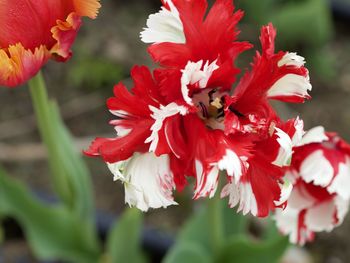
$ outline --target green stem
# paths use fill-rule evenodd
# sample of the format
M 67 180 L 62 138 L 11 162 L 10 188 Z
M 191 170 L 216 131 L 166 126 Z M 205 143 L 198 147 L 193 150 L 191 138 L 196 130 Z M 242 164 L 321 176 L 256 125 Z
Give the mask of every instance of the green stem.
M 216 196 L 209 200 L 208 201 L 208 207 L 209 217 L 210 229 L 207 231 L 210 231 L 211 236 L 211 240 L 212 246 L 214 253 L 217 253 L 222 245 L 224 237 L 223 228 L 223 224 L 222 211 L 220 203 L 220 196 L 217 194 Z
M 56 155 L 58 150 L 56 146 L 58 138 L 54 136 L 55 133 L 53 125 L 51 125 L 51 121 L 53 113 L 51 109 L 46 87 L 44 79 L 40 71 L 38 74 L 29 81 L 29 84 L 32 101 L 37 120 L 39 130 L 44 143 L 47 148 L 49 157 L 49 161 L 53 177 L 54 186 L 57 192 L 61 199 L 66 205 L 71 206 L 71 201 L 72 199 L 70 195 L 71 194 L 69 184 L 65 174 L 62 173 L 61 170 L 56 167 L 58 164 L 54 162 L 52 157 Z
M 51 170 L 53 185 L 56 192 L 65 207 L 78 216 L 79 216 L 85 233 L 85 238 L 88 239 L 92 247 L 98 249 L 99 244 L 94 225 L 94 213 L 93 200 L 89 173 L 83 161 L 75 151 L 71 137 L 60 116 L 57 106 L 54 102 L 49 100 L 44 79 L 40 71 L 36 76 L 29 81 L 30 91 L 40 133 L 48 153 L 48 159 Z

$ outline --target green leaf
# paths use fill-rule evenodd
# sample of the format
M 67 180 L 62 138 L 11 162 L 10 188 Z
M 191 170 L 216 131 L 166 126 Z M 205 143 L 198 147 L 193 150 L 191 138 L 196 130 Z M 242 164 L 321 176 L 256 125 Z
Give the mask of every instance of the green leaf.
M 209 252 L 211 250 L 210 243 L 209 225 L 208 218 L 208 211 L 206 206 L 199 210 L 194 213 L 192 217 L 187 221 L 181 230 L 177 238 L 177 242 L 173 248 L 171 248 L 175 250 L 178 245 L 181 245 L 181 243 L 193 243 L 198 244 Z
M 108 238 L 106 249 L 106 254 L 107 262 L 115 263 L 119 262 L 138 263 L 146 262 L 142 254 L 140 248 L 141 244 L 142 218 L 142 214 L 139 210 L 135 209 L 127 209 L 126 211 L 118 221 L 116 221 Z
M 72 193 L 73 202 L 74 209 L 83 219 L 91 221 L 92 224 L 94 220 L 94 206 L 90 175 L 90 174 L 82 158 L 75 148 L 70 133 L 66 128 L 61 118 L 57 107 L 55 103 L 51 102 L 50 104 L 52 116 L 52 120 L 51 124 L 55 133 L 55 137 L 59 138 L 59 142 L 56 143 L 57 151 L 58 154 L 53 157 L 56 168 L 59 164 L 62 170 L 66 174 Z
M 36 198 L 19 182 L 11 178 L 6 176 L 4 172 L 0 169 L 0 214 L 11 217 L 18 221 L 23 229 L 30 245 L 36 255 L 43 260 L 56 260 L 58 259 L 70 262 L 76 262 L 97 263 L 100 255 L 99 246 L 94 235 L 90 232 L 90 224 L 82 220 L 74 213 L 66 207 L 59 205 L 54 206 L 48 205 L 40 201 Z
M 191 242 L 182 242 L 182 243 L 169 253 L 164 261 L 164 263 L 180 263 L 178 262 L 185 263 L 208 263 L 212 262 L 212 257 L 203 247 L 198 244 Z
M 234 263 L 238 262 L 247 263 L 277 263 L 285 251 L 288 246 L 288 239 L 284 237 L 280 237 L 265 241 L 253 241 L 244 236 L 238 236 L 230 238 L 227 242 L 216 259 L 215 262 L 219 263 L 223 262 L 228 263 Z
M 29 82 L 31 94 L 40 132 L 44 142 L 48 150 L 49 160 L 50 165 L 53 176 L 53 180 L 54 186 L 61 200 L 69 207 L 79 215 L 82 220 L 87 221 L 92 225 L 94 218 L 94 209 L 90 177 L 89 173 L 82 159 L 76 151 L 72 139 L 61 118 L 58 110 L 54 102 L 49 101 L 44 80 L 40 73 Z
M 222 206 L 223 213 L 224 227 L 224 234 L 226 238 L 230 237 L 234 235 L 244 234 L 247 231 L 248 217 L 236 212 L 237 208 L 230 208 L 227 204 L 226 202 L 221 202 Z
M 206 205 L 197 210 L 193 215 L 185 224 L 178 236 L 176 244 L 171 249 L 169 253 L 166 257 L 164 262 L 168 262 L 170 255 L 181 252 L 182 250 L 183 244 L 189 244 L 187 243 L 195 244 L 204 250 L 211 258 L 214 253 L 211 240 L 211 236 L 210 232 L 212 228 L 209 221 L 210 213 Z M 246 231 L 247 217 L 242 216 L 241 214 L 237 214 L 236 210 L 228 207 L 226 202 L 221 200 L 219 204 L 220 208 L 222 229 L 225 240 L 226 239 L 234 235 L 237 235 Z
M 228 262 L 228 263 L 232 262 L 253 263 L 253 262 L 270 263 L 279 262 L 279 260 L 282 256 L 289 245 L 288 238 L 281 236 L 273 220 L 268 219 L 261 240 L 252 240 L 247 237 L 245 232 L 241 232 L 241 234 L 233 236 L 227 240 L 226 244 L 224 245 L 215 262 Z

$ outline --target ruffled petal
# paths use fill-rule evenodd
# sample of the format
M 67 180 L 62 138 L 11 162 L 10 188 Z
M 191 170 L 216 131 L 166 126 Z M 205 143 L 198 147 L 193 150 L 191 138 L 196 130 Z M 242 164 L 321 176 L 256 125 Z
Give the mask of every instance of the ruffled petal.
M 335 177 L 331 184 L 327 187 L 327 190 L 331 193 L 335 193 L 345 200 L 349 200 L 350 198 L 350 192 L 349 188 L 350 184 L 350 159 L 348 156 L 345 163 L 340 163 L 339 165 L 339 169 L 338 173 Z
M 184 101 L 188 104 L 192 106 L 193 104 L 191 96 L 194 90 L 203 89 L 207 87 L 208 82 L 212 75 L 214 71 L 219 68 L 215 61 L 210 64 L 208 61 L 204 64 L 202 60 L 197 62 L 193 62 L 189 61 L 184 69 L 181 70 L 182 74 L 181 81 L 181 90 Z M 191 85 L 192 91 L 190 88 Z
M 235 109 L 244 114 L 257 112 L 261 115 L 262 114 L 270 113 L 269 107 L 267 99 L 276 99 L 287 102 L 293 102 L 297 103 L 302 102 L 306 99 L 310 98 L 306 92 L 312 88 L 309 81 L 308 71 L 300 61 L 300 57 L 290 55 L 295 53 L 280 52 L 275 55 L 275 48 L 274 44 L 276 35 L 276 31 L 272 24 L 262 27 L 260 39 L 262 47 L 262 55 L 258 51 L 252 65 L 252 69 L 243 76 L 234 92 L 234 96 L 238 98 L 235 104 Z
M 93 156 L 101 156 L 106 162 L 113 163 L 120 161 L 125 160 L 131 157 L 135 151 L 142 152 L 147 152 L 147 147 L 145 143 L 144 144 L 145 139 L 149 136 L 150 132 L 150 128 L 153 122 L 149 119 L 144 119 L 146 120 L 133 121 L 131 130 L 125 136 L 114 138 L 96 138 L 91 144 L 88 150 L 84 152 L 86 155 Z
M 151 14 L 147 20 L 147 27 L 142 31 L 140 35 L 141 39 L 144 43 L 160 43 L 164 42 L 179 43 L 185 43 L 185 37 L 182 22 L 180 19 L 178 11 L 171 0 L 167 1 L 168 9 L 164 7 L 156 14 Z
M 229 199 L 229 205 L 232 209 L 238 205 L 238 207 L 237 211 L 243 213 L 243 215 L 250 213 L 255 216 L 259 215 L 258 208 L 258 203 L 254 194 L 253 191 L 252 187 L 250 183 L 244 182 L 246 183 L 230 183 L 225 186 L 222 190 L 221 194 L 221 198 L 227 197 L 228 195 Z
M 170 169 L 169 156 L 164 155 L 157 157 L 152 153 L 146 153 L 144 154 L 136 154 L 126 161 L 115 163 L 109 163 L 108 166 L 113 174 L 115 180 L 120 180 L 124 183 L 125 189 L 125 202 L 132 206 L 134 206 L 143 211 L 148 211 L 149 208 L 155 208 L 166 207 L 177 204 L 174 200 L 172 193 L 175 187 L 173 175 Z
M 19 85 L 25 82 L 35 76 L 42 66 L 46 63 L 50 56 L 48 51 L 45 46 L 41 46 L 35 49 L 34 52 L 25 49 L 19 42 L 18 44 L 9 46 L 9 49 L 0 49 L 0 86 L 14 87 Z
M 348 211 L 349 201 L 338 196 L 333 196 L 326 192 L 324 188 L 314 186 L 298 181 L 293 190 L 291 197 L 289 198 L 287 208 L 276 211 L 275 218 L 277 226 L 282 233 L 289 236 L 290 242 L 301 245 L 304 245 L 305 243 L 314 239 L 315 232 L 330 231 L 342 223 Z
M 324 141 L 327 141 L 328 139 L 327 135 L 326 135 L 324 127 L 320 126 L 316 127 L 315 127 L 306 132 L 301 141 L 300 145 L 296 145 L 299 146 L 300 146 L 313 143 L 320 143 Z
M 73 0 L 75 10 L 79 16 L 86 16 L 92 19 L 94 19 L 97 17 L 98 11 L 101 6 L 100 1 L 98 0 Z
M 274 83 L 272 87 L 267 91 L 268 98 L 273 99 L 281 100 L 287 102 L 296 102 L 294 103 L 302 102 L 306 99 L 310 99 L 311 98 L 307 91 L 312 91 L 312 85 L 310 84 L 310 80 L 308 70 L 304 67 L 305 61 L 303 57 L 299 56 L 295 53 L 286 53 L 281 60 L 277 64 L 279 68 L 284 67 L 294 69 L 296 70 L 296 72 L 287 74 Z
M 324 187 L 328 186 L 333 178 L 334 170 L 330 162 L 325 158 L 322 150 L 317 150 L 311 154 L 301 163 L 300 170 L 300 175 L 304 181 L 308 183 L 313 182 L 313 184 L 318 185 Z
M 275 135 L 278 137 L 277 140 L 280 146 L 279 152 L 276 158 L 273 163 L 274 164 L 281 167 L 288 166 L 291 164 L 293 151 L 293 147 L 300 145 L 304 134 L 304 125 L 303 121 L 298 118 L 289 120 L 285 123 L 279 124 L 279 127 L 275 127 Z
M 284 206 L 286 202 L 284 196 L 287 195 L 283 182 L 284 171 L 281 167 L 277 166 L 272 163 L 278 154 L 279 145 L 275 136 L 269 138 L 261 141 L 255 145 L 253 154 L 247 158 L 244 172 L 238 183 L 231 181 L 222 193 L 222 196 L 229 196 L 229 203 L 232 208 L 239 203 L 238 211 L 242 211 L 245 214 L 250 212 L 252 215 L 260 217 L 265 217 L 277 207 Z M 238 190 L 238 193 L 233 192 Z
M 57 25 L 51 29 L 52 37 L 57 41 L 55 45 L 51 48 L 50 52 L 51 52 L 54 58 L 60 61 L 65 61 L 70 58 L 72 54 L 71 47 L 74 42 L 81 24 L 81 17 L 76 13 L 72 13 L 67 17 L 66 21 L 57 20 Z
M 145 141 L 145 143 L 150 143 L 150 146 L 149 151 L 152 152 L 156 152 L 157 156 L 157 150 L 159 142 L 159 132 L 164 128 L 163 124 L 166 119 L 174 116 L 178 114 L 185 115 L 188 111 L 186 107 L 177 105 L 176 103 L 171 103 L 170 105 L 164 106 L 161 105 L 159 109 L 151 106 L 150 108 L 152 112 L 151 116 L 154 120 L 154 122 L 151 128 L 152 133 L 151 134 Z
M 316 232 L 330 231 L 343 222 L 344 218 L 348 211 L 350 196 L 349 186 L 350 182 L 350 159 L 347 149 L 347 143 L 333 133 L 325 133 L 323 127 L 316 127 L 307 132 L 299 145 L 294 148 L 295 152 L 291 166 L 287 172 L 286 177 L 291 178 L 294 186 L 286 208 L 282 211 L 277 211 L 275 217 L 277 225 L 281 232 L 289 236 L 291 242 L 302 245 L 309 241 L 312 241 Z
M 278 136 L 277 140 L 280 146 L 279 152 L 277 157 L 276 158 L 273 162 L 273 164 L 281 167 L 286 166 L 290 164 L 293 152 L 293 144 L 291 139 L 287 133 L 286 133 L 282 130 L 278 128 L 274 128 L 276 129 L 276 133 L 274 133 Z
M 161 97 L 157 92 L 157 87 L 148 68 L 135 66 L 132 71 L 132 78 L 134 81 L 134 87 L 129 91 L 126 86 L 120 83 L 114 87 L 114 97 L 108 99 L 107 105 L 111 113 L 120 118 L 109 123 L 116 126 L 115 129 L 118 133 L 118 137 L 114 138 L 98 138 L 94 140 L 89 148 L 85 153 L 90 156 L 101 156 L 107 163 L 114 163 L 125 160 L 131 157 L 134 152 L 147 152 L 150 147 L 148 143 L 159 140 L 158 133 L 162 128 L 163 118 L 157 122 L 156 118 L 153 118 L 151 108 L 161 107 L 158 100 L 162 101 Z M 151 140 L 145 142 L 151 135 Z M 161 113 L 159 117 L 165 117 Z M 177 106 L 172 109 L 176 110 Z M 165 141 L 164 137 L 161 141 Z
M 166 5 L 161 12 L 149 18 L 148 23 L 152 22 L 152 26 L 141 33 L 144 40 L 155 44 L 151 45 L 148 50 L 152 57 L 156 62 L 160 62 L 162 66 L 182 68 L 186 65 L 188 61 L 198 61 L 202 60 L 211 63 L 219 57 L 221 58 L 223 62 L 229 60 L 232 73 L 234 68 L 233 61 L 239 54 L 247 49 L 251 48 L 250 44 L 238 42 L 236 40 L 238 33 L 236 27 L 243 14 L 241 11 L 234 12 L 234 7 L 232 1 L 224 0 L 216 1 L 209 11 L 207 16 L 205 16 L 208 6 L 207 0 L 173 0 L 173 1 L 162 2 Z M 165 29 L 171 27 L 170 35 L 164 33 Z M 162 22 L 158 21 L 161 15 L 165 18 Z M 180 21 L 177 19 L 179 15 Z

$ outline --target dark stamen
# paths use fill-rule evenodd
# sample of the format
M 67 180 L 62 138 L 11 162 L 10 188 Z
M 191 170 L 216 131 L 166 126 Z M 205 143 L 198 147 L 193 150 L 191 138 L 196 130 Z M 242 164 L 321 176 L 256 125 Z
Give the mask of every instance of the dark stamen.
M 199 102 L 199 106 L 201 107 L 202 113 L 204 118 L 209 118 L 209 114 L 205 105 L 201 102 Z
M 232 104 L 230 107 L 229 105 L 229 110 L 234 113 L 239 117 L 245 117 L 245 115 L 241 113 L 237 110 L 234 108 L 233 108 Z
M 214 100 L 213 96 L 217 91 L 217 89 L 215 89 L 211 90 L 208 94 L 209 98 L 209 103 L 213 102 Z
M 216 118 L 218 119 L 222 117 L 224 117 L 224 109 L 223 108 L 219 109 L 219 110 L 218 114 Z

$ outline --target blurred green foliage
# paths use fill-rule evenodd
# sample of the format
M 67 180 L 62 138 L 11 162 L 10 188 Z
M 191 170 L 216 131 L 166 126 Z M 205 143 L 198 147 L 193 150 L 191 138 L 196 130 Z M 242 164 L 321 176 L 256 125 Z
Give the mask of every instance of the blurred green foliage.
M 219 211 L 221 215 L 220 227 L 223 234 L 223 241 L 218 249 L 214 249 L 213 245 L 211 241 L 212 237 L 211 232 L 214 228 L 211 224 L 211 210 L 206 206 L 192 216 L 182 229 L 178 235 L 177 242 L 165 258 L 164 263 L 190 262 L 195 263 L 207 262 L 216 263 L 234 263 L 238 262 L 247 263 L 253 262 L 270 263 L 278 262 L 281 257 L 288 246 L 288 241 L 286 237 L 281 237 L 275 227 L 273 222 L 267 226 L 260 240 L 254 240 L 248 236 L 248 226 L 249 218 L 237 213 L 226 205 L 224 202 L 220 202 Z
M 50 205 L 38 199 L 20 182 L 10 177 L 2 170 L 0 170 L 0 213 L 12 218 L 16 219 L 24 230 L 27 239 L 33 251 L 40 260 L 64 260 L 65 262 L 88 263 L 114 263 L 123 262 L 138 263 L 147 262 L 141 251 L 140 241 L 143 222 L 141 212 L 134 209 L 128 209 L 115 224 L 109 235 L 104 254 L 101 251 L 97 237 L 91 233 L 89 222 L 93 218 L 87 218 L 83 220 L 76 214 L 63 204 Z
M 105 57 L 95 56 L 89 55 L 88 53 L 78 49 L 78 52 L 75 53 L 75 58 L 71 65 L 67 75 L 69 82 L 75 86 L 79 87 L 83 87 L 92 90 L 100 89 L 104 87 L 109 89 L 116 83 L 124 77 L 123 69 L 122 66 L 109 59 Z
M 144 254 L 142 253 L 140 243 L 141 245 L 142 224 L 143 226 L 142 217 L 143 217 L 142 212 L 135 208 L 127 209 L 121 218 L 117 221 L 115 223 L 111 230 L 107 240 L 106 249 L 106 262 L 119 262 L 123 259 L 127 259 L 128 262 L 133 263 L 142 263 L 147 262 Z
M 292 51 L 298 50 L 302 50 L 302 55 L 306 58 L 309 68 L 316 74 L 318 78 L 324 81 L 329 81 L 335 74 L 332 55 L 327 49 L 327 44 L 332 38 L 334 34 L 334 30 L 329 1 L 325 0 L 265 0 L 261 1 L 251 0 L 235 0 L 236 5 L 245 11 L 245 16 L 244 20 L 253 30 L 257 31 L 260 26 L 272 22 L 277 29 L 278 33 L 277 38 L 280 48 Z
M 59 259 L 71 262 L 80 262 L 93 263 L 97 262 L 99 254 L 99 246 L 95 237 L 91 233 L 89 223 L 83 220 L 64 205 L 60 204 L 54 206 L 46 204 L 37 199 L 23 184 L 7 176 L 4 171 L 0 170 L 0 213 L 13 218 L 19 222 L 25 233 L 28 241 L 30 245 L 37 257 L 43 260 L 50 260 Z

